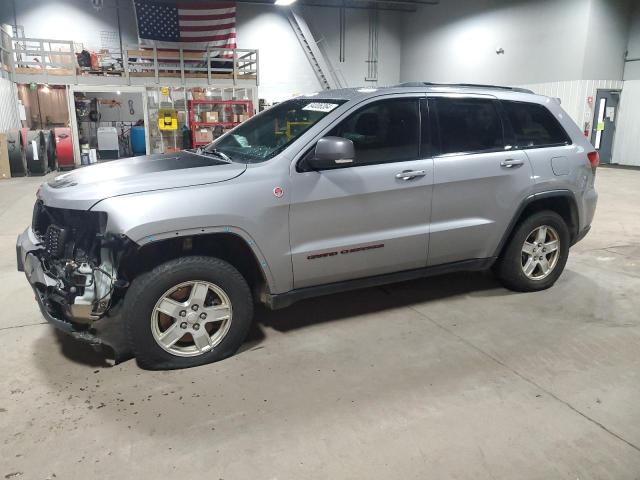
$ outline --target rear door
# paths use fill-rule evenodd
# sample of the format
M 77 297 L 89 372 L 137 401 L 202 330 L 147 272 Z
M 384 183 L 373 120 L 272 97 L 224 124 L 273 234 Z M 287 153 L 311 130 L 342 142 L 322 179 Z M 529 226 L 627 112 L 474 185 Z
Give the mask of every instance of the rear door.
M 428 265 L 436 265 L 465 260 L 487 258 L 493 255 L 519 204 L 528 193 L 533 182 L 530 164 L 524 152 L 513 148 L 505 140 L 505 130 L 502 119 L 500 103 L 494 97 L 481 95 L 474 96 L 448 95 L 430 95 L 429 104 L 434 134 L 434 181 L 429 254 Z
M 428 151 L 420 151 L 420 136 L 421 120 L 419 109 L 421 95 L 399 96 L 371 101 L 346 116 L 324 136 L 339 136 L 353 140 L 356 152 L 355 163 L 341 168 L 319 171 L 296 171 L 293 174 L 293 194 L 290 210 L 290 237 L 295 288 L 311 286 L 417 268 L 426 267 L 433 172 L 433 164 Z
M 613 142 L 615 133 L 618 107 L 620 99 L 621 90 L 602 89 L 598 89 L 597 94 L 591 138 L 591 142 L 599 153 L 600 163 L 607 164 L 611 164 Z

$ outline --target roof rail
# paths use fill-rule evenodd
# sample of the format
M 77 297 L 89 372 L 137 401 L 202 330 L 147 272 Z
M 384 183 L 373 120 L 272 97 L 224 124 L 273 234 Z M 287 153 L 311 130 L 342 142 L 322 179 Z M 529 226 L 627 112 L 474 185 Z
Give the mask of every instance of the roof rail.
M 513 87 L 481 84 L 459 83 L 444 83 L 422 82 L 407 82 L 396 85 L 398 87 L 447 87 L 470 88 L 475 88 L 494 89 L 505 90 L 523 93 L 535 93 L 528 89 L 517 87 Z

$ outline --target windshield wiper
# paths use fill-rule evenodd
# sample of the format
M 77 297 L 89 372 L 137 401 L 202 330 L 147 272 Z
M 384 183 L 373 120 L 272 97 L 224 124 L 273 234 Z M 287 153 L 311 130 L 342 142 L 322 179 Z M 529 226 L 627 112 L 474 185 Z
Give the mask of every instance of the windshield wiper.
M 221 151 L 217 149 L 204 149 L 200 147 L 196 149 L 195 153 L 200 154 L 209 154 L 217 157 L 228 163 L 232 163 L 233 162 L 231 158 L 227 155 Z

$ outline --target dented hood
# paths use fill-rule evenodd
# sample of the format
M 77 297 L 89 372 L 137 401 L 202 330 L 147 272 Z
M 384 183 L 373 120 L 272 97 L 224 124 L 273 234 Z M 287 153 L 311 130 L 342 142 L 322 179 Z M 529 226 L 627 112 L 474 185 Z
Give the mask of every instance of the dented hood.
M 186 187 L 194 185 L 212 184 L 232 179 L 242 174 L 246 169 L 246 164 L 228 163 L 214 156 L 196 154 L 187 150 L 175 153 L 144 156 L 112 161 L 80 168 L 59 176 L 42 185 L 37 195 L 45 204 L 53 207 L 85 210 L 90 208 L 98 202 L 104 199 L 117 196 L 164 189 Z

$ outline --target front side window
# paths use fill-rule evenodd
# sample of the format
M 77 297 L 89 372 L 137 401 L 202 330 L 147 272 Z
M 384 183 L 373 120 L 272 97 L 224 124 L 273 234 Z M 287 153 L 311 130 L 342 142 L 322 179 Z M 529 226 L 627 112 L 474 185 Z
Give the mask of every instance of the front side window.
M 513 131 L 515 145 L 521 148 L 547 146 L 564 145 L 572 143 L 566 133 L 555 118 L 544 106 L 536 104 L 519 102 L 503 101 L 502 103 L 507 117 Z
M 292 99 L 274 106 L 257 116 L 240 125 L 231 133 L 222 137 L 205 148 L 205 152 L 214 150 L 220 152 L 235 161 L 246 163 L 257 163 L 270 159 L 279 153 L 314 125 L 345 101 L 339 100 Z
M 396 162 L 418 159 L 419 155 L 419 128 L 420 122 L 417 99 L 403 98 L 377 101 L 364 107 L 351 115 L 326 135 L 347 138 L 354 143 L 356 155 L 355 161 L 357 165 Z
M 468 153 L 502 150 L 504 149 L 504 139 L 502 123 L 494 101 L 485 99 L 436 97 L 433 102 L 439 133 L 441 154 Z

